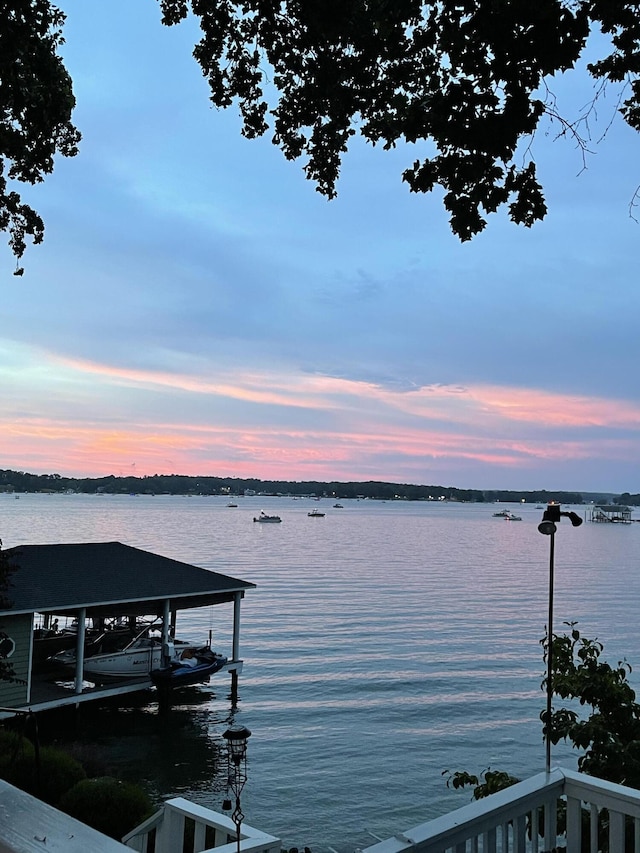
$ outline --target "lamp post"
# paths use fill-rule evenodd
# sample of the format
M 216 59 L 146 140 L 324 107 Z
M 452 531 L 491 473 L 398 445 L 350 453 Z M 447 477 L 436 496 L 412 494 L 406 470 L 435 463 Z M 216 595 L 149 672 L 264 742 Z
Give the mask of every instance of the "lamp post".
M 227 790 L 231 790 L 235 797 L 235 807 L 231 817 L 236 827 L 237 843 L 237 853 L 240 853 L 241 840 L 240 835 L 241 825 L 244 818 L 241 808 L 241 793 L 247 780 L 246 767 L 247 741 L 252 733 L 243 725 L 234 725 L 225 731 L 223 736 L 227 741 L 227 767 L 228 771 Z M 223 804 L 223 809 L 231 809 L 231 802 L 228 797 Z
M 574 512 L 561 511 L 560 504 L 551 501 L 544 512 L 542 521 L 538 526 L 539 532 L 550 537 L 548 608 L 547 643 L 546 713 L 545 722 L 546 759 L 545 768 L 548 774 L 551 768 L 551 722 L 553 689 L 552 684 L 553 656 L 553 622 L 555 539 L 555 535 L 562 516 L 570 519 L 572 526 L 576 527 L 582 524 L 582 518 Z

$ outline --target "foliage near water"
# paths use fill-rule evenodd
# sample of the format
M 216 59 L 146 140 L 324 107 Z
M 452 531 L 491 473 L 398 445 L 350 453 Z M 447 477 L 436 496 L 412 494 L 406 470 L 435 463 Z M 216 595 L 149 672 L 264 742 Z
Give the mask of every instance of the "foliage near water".
M 562 739 L 571 743 L 575 748 L 583 751 L 578 761 L 578 769 L 586 774 L 634 788 L 640 788 L 640 706 L 636 701 L 636 695 L 627 678 L 633 669 L 625 659 L 612 666 L 602 659 L 603 646 L 601 642 L 583 637 L 574 623 L 568 623 L 570 631 L 563 635 L 553 637 L 552 687 L 554 695 L 591 710 L 583 720 L 575 706 L 552 709 L 550 724 L 547 730 L 546 711 L 541 714 L 544 736 L 549 732 L 552 743 L 557 743 Z
M 552 707 L 550 722 L 545 709 L 541 714 L 543 738 L 549 736 L 553 745 L 563 740 L 582 752 L 578 760 L 578 771 L 598 778 L 640 789 L 640 705 L 636 701 L 636 694 L 627 679 L 633 668 L 625 659 L 613 666 L 601 658 L 604 648 L 600 641 L 583 637 L 573 621 L 565 634 L 553 636 L 552 659 L 552 689 L 554 695 L 570 703 L 569 707 Z M 443 771 L 447 778 L 447 785 L 455 789 L 474 786 L 473 799 L 480 799 L 520 781 L 508 773 L 489 769 L 478 775 L 464 771 Z M 585 717 L 580 717 L 579 706 L 590 709 Z M 541 641 L 545 649 L 544 660 L 547 661 L 546 638 Z M 541 685 L 546 690 L 546 676 Z
M 573 622 L 567 624 L 569 629 L 565 634 L 553 636 L 552 659 L 552 687 L 554 695 L 569 702 L 569 707 L 552 707 L 550 722 L 545 709 L 540 715 L 545 739 L 548 733 L 553 745 L 563 740 L 582 752 L 578 760 L 578 771 L 598 778 L 640 789 L 640 705 L 636 701 L 636 695 L 628 680 L 632 668 L 626 660 L 620 661 L 614 667 L 602 659 L 604 648 L 600 641 L 584 637 Z M 443 771 L 447 778 L 447 785 L 455 789 L 473 786 L 473 799 L 480 799 L 521 781 L 505 771 L 488 769 L 478 775 L 464 771 Z M 579 707 L 590 709 L 584 718 L 579 713 Z M 546 639 L 541 642 L 546 651 L 543 659 L 547 660 Z M 546 690 L 546 676 L 541 685 Z
M 86 778 L 86 772 L 80 763 L 66 753 L 53 747 L 41 747 L 38 755 L 26 753 L 7 766 L 7 781 L 19 788 L 51 805 L 57 806 L 62 795 L 81 780 Z
M 551 683 L 554 695 L 569 702 L 569 707 L 553 707 L 548 720 L 546 708 L 540 715 L 543 726 L 543 737 L 549 736 L 554 745 L 563 739 L 582 752 L 578 760 L 578 771 L 598 778 L 640 789 L 640 705 L 627 679 L 633 668 L 625 661 L 619 661 L 614 667 L 602 659 L 603 643 L 582 636 L 575 623 L 566 623 L 570 629 L 564 635 L 553 635 Z M 488 768 L 477 775 L 467 771 L 445 772 L 448 786 L 457 789 L 473 786 L 472 799 L 479 800 L 521 781 L 505 771 Z M 604 809 L 598 819 L 599 850 L 608 851 L 608 815 Z M 583 838 L 589 838 L 589 813 L 582 809 Z M 559 830 L 564 831 L 565 812 L 564 804 L 560 802 L 558 817 Z M 581 718 L 578 707 L 590 709 Z M 547 639 L 542 642 L 547 660 Z M 546 691 L 547 681 L 544 677 L 542 686 Z M 543 833 L 542 822 L 537 831 Z M 632 828 L 627 825 L 627 835 Z
M 31 741 L 27 738 L 18 733 L 11 730 L 0 729 L 0 778 L 10 781 L 9 778 L 13 764 L 22 757 L 27 756 L 33 759 L 34 753 L 34 747 Z
M 0 777 L 16 787 L 56 807 L 97 830 L 118 840 L 148 817 L 153 812 L 153 804 L 144 790 L 135 784 L 108 777 L 87 778 L 87 772 L 81 763 L 65 751 L 52 747 L 36 747 L 30 740 L 12 729 L 0 730 Z
M 137 785 L 110 777 L 86 779 L 79 782 L 62 796 L 59 802 L 59 808 L 66 813 L 110 837 L 119 839 L 141 823 L 153 813 L 153 804 L 145 792 Z

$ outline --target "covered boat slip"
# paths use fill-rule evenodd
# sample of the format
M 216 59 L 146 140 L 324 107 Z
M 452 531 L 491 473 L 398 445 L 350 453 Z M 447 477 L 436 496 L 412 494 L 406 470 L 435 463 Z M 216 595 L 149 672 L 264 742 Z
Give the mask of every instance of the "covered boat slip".
M 0 683 L 0 719 L 28 710 L 43 710 L 135 692 L 153 687 L 149 676 L 123 679 L 99 685 L 84 673 L 86 627 L 89 622 L 99 624 L 101 620 L 125 617 L 135 623 L 136 618 L 156 617 L 164 654 L 168 654 L 174 639 L 177 611 L 233 603 L 232 649 L 223 652 L 229 659 L 223 669 L 231 672 L 233 693 L 237 687 L 237 677 L 242 668 L 239 650 L 240 604 L 246 590 L 256 588 L 254 584 L 116 542 L 48 545 L 25 545 L 5 551 L 13 570 L 8 591 L 10 606 L 0 611 L 0 628 L 8 637 L 4 644 L 6 655 L 14 670 L 15 681 Z M 54 677 L 41 666 L 34 652 L 36 614 L 41 614 L 50 625 L 56 619 L 74 619 L 77 630 L 74 641 L 76 666 L 65 676 Z

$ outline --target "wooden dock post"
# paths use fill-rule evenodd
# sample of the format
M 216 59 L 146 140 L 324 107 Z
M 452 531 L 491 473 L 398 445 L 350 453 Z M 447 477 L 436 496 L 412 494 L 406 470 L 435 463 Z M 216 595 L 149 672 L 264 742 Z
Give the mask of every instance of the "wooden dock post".
M 230 696 L 233 706 L 237 705 L 238 693 L 238 673 L 237 669 L 231 670 L 231 694 Z

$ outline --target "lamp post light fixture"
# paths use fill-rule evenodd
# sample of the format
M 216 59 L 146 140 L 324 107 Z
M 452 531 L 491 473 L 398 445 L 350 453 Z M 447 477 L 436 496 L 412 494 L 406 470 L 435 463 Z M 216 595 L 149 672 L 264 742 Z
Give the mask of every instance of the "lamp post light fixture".
M 231 790 L 235 797 L 235 807 L 231 817 L 236 827 L 237 847 L 237 853 L 240 853 L 241 839 L 240 835 L 241 825 L 244 818 L 241 808 L 241 794 L 247 780 L 246 765 L 247 742 L 251 734 L 249 729 L 241 725 L 233 725 L 222 734 L 228 743 L 227 754 L 227 793 Z M 232 805 L 228 795 L 223 804 L 223 809 L 230 809 Z
M 551 731 L 552 699 L 553 694 L 552 681 L 553 657 L 553 614 L 555 558 L 555 534 L 562 517 L 568 517 L 573 527 L 582 525 L 582 519 L 577 513 L 568 511 L 561 511 L 560 503 L 550 502 L 544 512 L 542 521 L 538 526 L 539 533 L 550 536 L 549 576 L 548 617 L 546 649 L 547 657 L 546 702 L 545 728 L 546 756 L 545 770 L 549 774 L 551 767 Z

